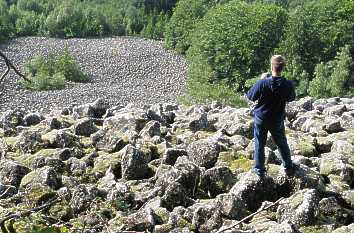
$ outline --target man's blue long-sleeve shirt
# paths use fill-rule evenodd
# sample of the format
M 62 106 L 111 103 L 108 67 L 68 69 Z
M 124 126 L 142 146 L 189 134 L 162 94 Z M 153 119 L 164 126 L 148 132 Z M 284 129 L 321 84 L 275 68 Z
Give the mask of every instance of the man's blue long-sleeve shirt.
M 255 120 L 268 123 L 274 123 L 281 122 L 285 117 L 285 108 L 286 102 L 294 101 L 295 97 L 295 93 L 294 86 L 292 82 L 282 77 L 274 77 L 270 76 L 270 77 L 260 80 L 248 91 L 247 96 L 249 100 L 258 102 L 254 110 Z

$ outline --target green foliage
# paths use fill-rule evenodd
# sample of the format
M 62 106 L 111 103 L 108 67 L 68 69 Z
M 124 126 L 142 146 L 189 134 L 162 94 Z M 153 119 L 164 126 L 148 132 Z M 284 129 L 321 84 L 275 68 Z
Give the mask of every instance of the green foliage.
M 154 40 L 159 40 L 163 38 L 164 30 L 165 32 L 165 27 L 168 21 L 168 16 L 161 12 L 159 15 L 153 14 L 148 17 L 148 22 L 147 24 L 142 31 L 142 35 L 147 38 L 156 39 Z
M 177 4 L 172 16 L 166 28 L 165 35 L 165 42 L 168 47 L 174 49 L 180 53 L 185 53 L 190 46 L 191 42 L 190 34 L 192 33 L 195 28 L 196 23 L 202 18 L 211 7 L 215 1 L 209 0 L 180 0 Z
M 269 58 L 280 39 L 286 19 L 286 11 L 280 7 L 273 5 L 256 3 L 249 4 L 238 1 L 233 1 L 210 10 L 200 22 L 192 37 L 192 45 L 188 52 L 188 58 L 190 63 L 188 89 L 189 94 L 199 99 L 203 95 L 209 95 L 204 97 L 209 97 L 222 99 L 226 99 L 239 95 L 234 92 L 245 90 L 245 86 L 246 80 L 258 76 L 260 72 L 267 69 L 269 65 Z
M 187 94 L 179 98 L 179 102 L 186 105 L 190 105 L 202 103 L 207 103 L 216 100 L 229 105 L 237 107 L 247 106 L 246 102 L 240 98 L 240 94 L 235 92 L 232 88 L 228 87 L 225 83 L 210 84 L 206 78 L 213 75 L 213 70 L 208 66 L 204 62 L 204 66 L 202 61 L 192 63 L 189 70 L 189 76 L 195 78 L 189 78 L 187 81 Z
M 61 89 L 65 87 L 65 80 L 73 81 L 78 82 L 83 82 L 88 81 L 88 77 L 82 73 L 78 66 L 75 62 L 73 58 L 66 49 L 63 54 L 57 56 L 50 54 L 46 59 L 42 56 L 38 56 L 31 60 L 26 64 L 26 72 L 31 78 L 32 83 L 24 82 L 23 81 L 23 85 L 27 88 L 33 90 L 43 91 L 48 90 Z
M 38 32 L 45 19 L 46 18 L 42 15 L 43 14 L 39 15 L 32 11 L 19 11 L 19 16 L 15 22 L 16 32 L 18 36 L 27 36 L 36 35 Z
M 48 13 L 52 11 L 59 3 L 61 1 L 57 0 L 18 0 L 17 3 L 17 8 L 22 11 L 31 11 L 38 14 L 43 14 L 41 13 L 48 15 Z
M 4 0 L 0 0 L 0 42 L 4 41 L 10 37 L 13 33 L 14 29 L 12 24 L 11 23 L 10 18 L 8 12 L 8 8 L 7 4 Z
M 354 65 L 352 57 L 350 51 L 349 46 L 344 46 L 337 55 L 335 59 L 326 63 L 321 63 L 316 66 L 315 71 L 315 78 L 311 82 L 309 88 L 309 95 L 319 98 L 337 96 L 354 96 Z
M 56 72 L 62 73 L 65 77 L 65 79 L 70 81 L 77 82 L 86 82 L 88 81 L 88 77 L 82 72 L 72 56 L 71 55 L 67 49 L 65 49 L 65 51 L 58 57 L 55 66 L 56 64 Z
M 354 1 L 348 0 L 320 0 L 318 1 L 302 1 L 306 3 L 301 4 L 289 13 L 289 20 L 285 32 L 284 39 L 281 44 L 278 52 L 287 56 L 289 61 L 288 68 L 287 77 L 291 79 L 303 82 L 302 88 L 299 95 L 307 95 L 306 85 L 314 78 L 316 65 L 322 62 L 326 63 L 333 59 L 341 46 L 350 45 L 352 55 L 354 53 Z M 307 77 L 307 81 L 303 81 L 303 74 Z
M 112 200 L 112 204 L 111 202 L 112 207 L 119 211 L 121 211 L 125 212 L 129 211 L 131 207 L 129 203 L 126 202 L 123 197 L 117 197 L 116 199 Z

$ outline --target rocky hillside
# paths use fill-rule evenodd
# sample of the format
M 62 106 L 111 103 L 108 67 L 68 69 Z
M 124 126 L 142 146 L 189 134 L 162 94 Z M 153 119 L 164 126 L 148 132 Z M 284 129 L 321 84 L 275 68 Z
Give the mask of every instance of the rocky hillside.
M 130 105 L 109 108 L 105 101 L 100 99 L 92 103 L 54 111 L 47 115 L 10 110 L 2 113 L 0 119 L 0 156 L 0 225 L 3 232 L 154 232 L 159 233 L 176 232 L 265 232 L 269 233 L 322 232 L 346 233 L 354 230 L 354 99 L 340 98 L 317 100 L 306 98 L 290 104 L 287 108 L 286 134 L 293 153 L 293 160 L 300 165 L 294 177 L 287 177 L 281 166 L 276 147 L 269 138 L 266 149 L 267 175 L 262 179 L 249 171 L 254 145 L 252 138 L 252 117 L 248 108 L 237 109 L 215 103 L 205 106 L 184 107 L 173 104 L 157 104 L 141 108 Z M 262 208 L 269 207 L 233 228 L 228 229 L 240 220 Z
M 61 90 L 35 92 L 24 89 L 17 81 L 22 80 L 11 71 L 0 88 L 0 111 L 15 108 L 21 108 L 31 111 L 47 111 L 53 109 L 60 109 L 73 104 L 79 105 L 94 101 L 98 98 L 103 98 L 112 106 L 131 103 L 141 106 L 145 104 L 153 104 L 163 102 L 175 102 L 177 96 L 184 94 L 187 65 L 185 58 L 165 49 L 162 42 L 140 38 L 128 37 L 64 39 L 60 39 L 41 37 L 24 37 L 12 39 L 6 44 L 0 45 L 0 49 L 23 71 L 25 64 L 37 55 L 46 56 L 51 53 L 58 54 L 65 48 L 72 54 L 79 66 L 90 79 L 89 83 L 67 83 L 66 88 Z M 4 61 L 0 58 L 0 74 L 7 69 Z

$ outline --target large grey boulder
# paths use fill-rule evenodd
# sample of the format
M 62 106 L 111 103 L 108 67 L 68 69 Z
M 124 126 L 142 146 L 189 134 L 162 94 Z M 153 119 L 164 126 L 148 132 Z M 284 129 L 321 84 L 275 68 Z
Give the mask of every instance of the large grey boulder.
M 16 143 L 16 147 L 20 152 L 24 154 L 27 153 L 33 153 L 37 151 L 41 146 L 42 142 L 41 135 L 40 133 L 27 130 L 24 130 L 18 137 L 18 139 Z
M 33 169 L 37 169 L 45 166 L 52 167 L 57 173 L 62 174 L 65 170 L 65 163 L 59 159 L 51 157 L 38 156 L 37 155 L 31 163 L 31 168 Z
M 9 110 L 5 112 L 0 115 L 0 127 L 3 129 L 5 136 L 9 136 L 13 134 L 15 130 L 15 126 L 16 127 L 20 125 L 23 125 L 23 118 L 25 114 L 24 113 L 22 110 L 14 109 L 16 110 Z
M 210 168 L 214 166 L 217 161 L 217 159 L 221 150 L 221 149 L 220 145 L 216 142 L 211 140 L 206 139 L 202 139 L 194 142 L 190 144 L 187 148 L 188 158 L 193 162 L 199 166 L 205 167 L 206 168 Z
M 149 208 L 145 207 L 137 212 L 129 215 L 125 216 L 121 214 L 117 214 L 115 218 L 111 219 L 108 224 L 108 229 L 112 232 L 151 232 L 154 228 L 155 224 L 155 220 L 153 211 Z
M 231 193 L 225 193 L 217 196 L 213 201 L 218 208 L 218 209 L 222 214 L 223 215 L 230 219 L 237 219 L 239 220 L 249 215 L 249 210 L 248 212 L 245 204 L 244 201 L 240 198 Z
M 93 143 L 98 150 L 102 150 L 107 152 L 112 153 L 119 151 L 125 147 L 128 143 L 129 139 L 127 135 L 126 134 L 109 129 L 101 129 L 95 133 L 91 135 L 91 139 Z
M 343 208 L 340 204 L 335 197 L 331 196 L 333 197 L 323 198 L 319 203 L 319 215 L 322 219 L 326 221 L 326 223 L 346 225 L 353 222 L 354 220 L 354 211 L 346 208 Z
M 324 190 L 324 183 L 320 175 L 320 173 L 315 170 L 310 168 L 307 166 L 302 164 L 298 165 L 298 169 L 296 170 L 294 175 L 290 177 L 286 175 L 286 174 L 282 166 L 270 164 L 268 167 L 268 176 L 272 178 L 276 186 L 277 193 L 281 196 L 287 196 L 296 192 L 302 189 L 309 188 L 320 190 Z
M 329 107 L 324 109 L 323 112 L 326 115 L 330 115 L 341 116 L 345 111 L 346 113 L 347 109 L 345 105 L 334 105 L 336 106 Z
M 266 176 L 262 178 L 257 175 L 251 171 L 243 174 L 239 181 L 233 186 L 229 193 L 230 193 L 241 199 L 245 204 L 248 210 L 253 211 L 257 210 L 263 201 L 270 200 L 268 201 L 273 201 L 277 199 L 276 187 L 275 183 L 271 177 Z
M 164 207 L 169 210 L 172 211 L 174 207 L 181 206 L 187 207 L 192 204 L 193 204 L 193 200 L 188 197 L 188 193 L 185 189 L 181 184 L 177 182 L 172 182 L 174 183 L 169 184 L 166 189 L 165 188 L 164 194 L 161 198 L 161 206 Z
M 72 111 L 72 115 L 77 118 L 88 117 L 97 118 L 101 118 L 106 112 L 109 107 L 108 103 L 107 103 L 102 99 L 97 99 L 95 102 L 82 105 L 74 107 Z
M 177 158 L 183 156 L 187 156 L 187 151 L 183 149 L 171 148 L 167 148 L 163 156 L 163 162 L 166 164 L 171 165 L 173 166 L 177 160 Z
M 68 173 L 73 175 L 76 176 L 80 176 L 85 174 L 87 170 L 88 167 L 86 163 L 78 158 L 73 157 L 68 159 L 66 165 L 67 165 L 67 169 Z
M 185 191 L 187 196 L 192 197 L 195 195 L 199 184 L 201 171 L 200 168 L 193 163 L 189 162 L 182 162 L 180 163 L 176 163 L 174 167 L 167 165 L 160 165 L 155 174 L 156 181 L 155 185 L 162 188 L 162 190 L 166 190 L 169 185 L 176 182 L 182 185 Z
M 99 130 L 96 125 L 95 125 L 93 120 L 88 118 L 84 118 L 77 121 L 76 122 L 74 125 L 74 131 L 75 135 L 84 136 L 88 137 L 92 134 L 98 131 Z
M 236 178 L 232 172 L 229 168 L 224 166 L 225 167 L 215 167 L 207 170 L 202 174 L 199 187 L 211 196 L 209 197 L 214 197 L 219 194 L 228 192 L 233 186 L 236 182 Z
M 144 110 L 136 108 L 133 107 L 129 105 L 125 107 L 113 112 L 113 116 L 106 118 L 105 119 L 103 123 L 103 129 L 111 129 L 117 132 L 122 132 L 131 131 L 140 132 L 144 127 L 149 120 L 148 116 Z
M 53 130 L 49 132 L 46 134 L 42 135 L 41 139 L 45 145 L 49 147 L 56 148 L 63 148 L 78 147 L 80 141 L 78 137 L 70 132 L 70 131 L 65 129 L 62 129 L 58 130 Z
M 26 114 L 23 119 L 23 124 L 26 126 L 30 126 L 39 124 L 43 119 L 44 121 L 44 117 L 39 113 L 28 113 L 30 114 Z
M 349 159 L 354 153 L 354 144 L 350 143 L 349 138 L 346 140 L 340 139 L 334 140 L 332 145 L 331 150 L 332 153 L 336 153 L 341 154 L 345 156 Z
M 344 226 L 340 227 L 333 231 L 333 233 L 354 233 L 354 223 L 351 224 L 347 226 Z
M 1 183 L 5 185 L 9 185 L 18 187 L 20 184 L 23 177 L 30 172 L 29 168 L 12 161 L 8 160 L 1 160 L 0 167 L 0 179 Z
M 200 205 L 196 204 L 195 206 L 189 207 L 194 210 L 193 212 L 192 225 L 196 227 L 199 232 L 211 232 L 215 229 L 219 229 L 222 225 L 222 217 L 221 213 L 216 206 L 212 204 L 208 204 Z
M 161 131 L 160 127 L 161 127 L 160 123 L 157 121 L 149 121 L 145 126 L 140 132 L 139 136 L 143 137 L 145 139 L 150 139 L 154 137 L 155 136 L 161 136 Z
M 99 191 L 96 187 L 92 185 L 87 185 L 81 184 L 73 188 L 70 201 L 69 204 L 75 214 L 78 214 L 88 209 L 91 204 L 93 200 L 99 196 Z
M 303 226 L 310 225 L 315 222 L 317 217 L 318 209 L 319 202 L 320 200 L 318 192 L 314 189 L 304 189 L 297 192 L 290 197 L 281 201 L 279 206 L 277 210 L 277 219 L 279 223 L 286 221 L 290 222 L 297 226 Z
M 353 178 L 354 178 L 354 167 L 348 163 L 346 159 L 343 155 L 335 153 L 325 153 L 327 154 L 322 154 L 321 158 L 320 167 L 320 174 L 326 176 L 330 175 L 331 174 L 340 176 L 343 180 L 350 184 L 351 183 Z
M 129 144 L 124 149 L 123 148 L 121 153 L 122 157 L 121 162 L 122 178 L 129 180 L 139 179 L 143 179 L 148 177 L 149 173 L 148 162 L 150 161 L 151 157 L 150 157 L 146 154 L 145 154 L 140 150 Z
M 264 232 L 267 233 L 298 233 L 298 230 L 291 224 L 284 222 L 283 223 L 277 224 L 274 225 Z
M 34 184 L 40 184 L 55 189 L 59 189 L 62 185 L 62 180 L 60 175 L 56 172 L 54 168 L 46 166 L 32 171 L 24 176 L 21 181 L 20 188 L 25 188 L 30 186 Z

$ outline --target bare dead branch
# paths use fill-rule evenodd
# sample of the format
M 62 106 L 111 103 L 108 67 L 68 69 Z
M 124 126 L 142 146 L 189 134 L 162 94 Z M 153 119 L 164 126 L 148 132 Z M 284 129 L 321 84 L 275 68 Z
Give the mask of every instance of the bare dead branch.
M 13 69 L 15 73 L 23 79 L 28 82 L 31 82 L 31 80 L 29 79 L 19 71 L 7 57 L 0 49 L 0 58 L 1 56 L 4 60 L 6 64 L 7 68 L 5 72 L 1 75 L 0 80 L 0 85 L 4 79 L 9 72 L 11 68 Z
M 26 211 L 11 214 L 7 215 L 7 216 L 0 220 L 0 228 L 3 233 L 9 233 L 5 225 L 5 222 L 14 219 L 19 219 L 19 218 L 31 215 L 33 213 L 38 212 L 51 206 L 54 204 L 58 203 L 60 200 L 57 196 L 46 203 L 42 205 L 29 210 L 24 210 Z
M 255 212 L 247 216 L 241 220 L 234 224 L 229 227 L 225 228 L 221 230 L 217 231 L 217 233 L 221 233 L 234 228 L 242 223 L 243 223 L 254 216 L 263 211 L 269 209 L 274 206 L 275 206 L 281 202 L 284 198 L 282 197 L 272 204 L 268 206 L 261 208 Z

